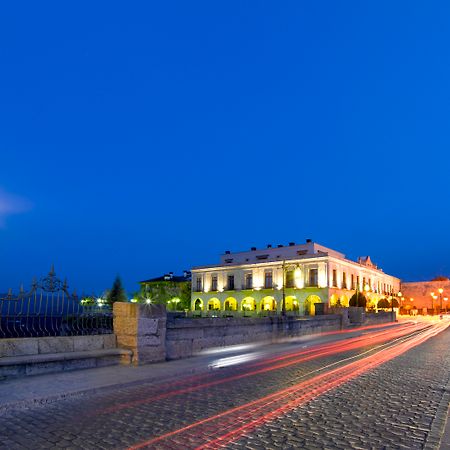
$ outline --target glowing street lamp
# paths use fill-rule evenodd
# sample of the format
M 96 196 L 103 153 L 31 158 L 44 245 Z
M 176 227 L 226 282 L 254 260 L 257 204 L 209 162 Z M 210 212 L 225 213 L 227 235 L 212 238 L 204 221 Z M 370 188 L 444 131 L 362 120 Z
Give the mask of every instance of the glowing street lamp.
M 443 312 L 442 311 L 442 300 L 443 288 L 439 288 L 438 290 L 439 294 L 440 304 L 440 309 L 439 313 Z

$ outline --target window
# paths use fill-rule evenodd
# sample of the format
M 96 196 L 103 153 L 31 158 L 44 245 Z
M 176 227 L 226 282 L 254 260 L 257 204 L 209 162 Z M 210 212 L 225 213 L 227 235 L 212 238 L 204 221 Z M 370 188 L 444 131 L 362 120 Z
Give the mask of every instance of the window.
M 201 292 L 202 290 L 202 280 L 200 276 L 196 278 L 196 290 L 197 292 Z
M 314 287 L 318 286 L 318 269 L 310 269 L 309 272 L 309 285 L 310 287 Z
M 333 287 L 337 287 L 337 270 L 335 269 L 333 269 L 332 274 L 332 285 Z
M 213 291 L 217 291 L 217 275 L 212 275 L 211 278 L 211 290 Z
M 351 274 L 351 289 L 354 290 L 356 288 L 355 283 L 355 279 L 354 274 Z
M 228 281 L 227 285 L 227 289 L 229 290 L 233 290 L 235 289 L 234 282 L 234 275 L 228 275 L 227 280 Z
M 342 289 L 347 289 L 347 283 L 346 274 L 344 271 L 342 274 Z
M 252 273 L 247 273 L 245 276 L 245 288 L 248 289 L 252 289 L 253 287 L 253 280 Z
M 295 287 L 294 280 L 294 270 L 290 270 L 286 272 L 286 286 L 287 288 L 291 288 Z
M 268 271 L 266 272 L 265 273 L 265 278 L 264 287 L 267 289 L 269 289 L 273 287 L 273 278 L 272 271 Z
M 358 275 L 356 278 L 356 286 L 355 288 L 359 290 L 360 286 L 360 278 Z

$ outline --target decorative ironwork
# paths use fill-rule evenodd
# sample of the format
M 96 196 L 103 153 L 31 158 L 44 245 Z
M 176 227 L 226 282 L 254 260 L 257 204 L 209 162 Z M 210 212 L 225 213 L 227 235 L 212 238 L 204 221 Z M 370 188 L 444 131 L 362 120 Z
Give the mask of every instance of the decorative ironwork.
M 57 277 L 53 265 L 49 274 L 38 281 L 33 279 L 30 290 L 26 292 L 22 285 L 18 294 L 14 294 L 11 288 L 5 296 L 0 297 L 0 338 L 52 336 L 59 336 L 112 333 L 112 311 L 105 303 L 84 305 L 79 300 L 75 291 L 70 295 L 67 280 L 62 281 Z

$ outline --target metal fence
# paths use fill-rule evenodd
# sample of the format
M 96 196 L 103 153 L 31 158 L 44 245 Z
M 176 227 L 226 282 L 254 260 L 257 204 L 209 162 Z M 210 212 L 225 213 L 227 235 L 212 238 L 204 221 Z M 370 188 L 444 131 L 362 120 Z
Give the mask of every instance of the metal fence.
M 94 334 L 111 334 L 113 329 L 112 310 L 106 305 L 87 306 L 82 304 L 75 293 L 69 294 L 67 282 L 57 279 L 53 266 L 48 275 L 38 281 L 34 280 L 29 291 L 25 291 L 22 287 L 18 294 L 13 294 L 11 289 L 6 296 L 0 296 L 0 338 L 85 335 Z

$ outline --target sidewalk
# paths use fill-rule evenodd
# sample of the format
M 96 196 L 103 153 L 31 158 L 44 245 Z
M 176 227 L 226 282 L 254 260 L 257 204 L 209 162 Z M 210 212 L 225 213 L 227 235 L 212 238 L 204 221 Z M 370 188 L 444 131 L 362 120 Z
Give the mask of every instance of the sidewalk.
M 115 387 L 123 387 L 135 384 L 158 382 L 162 380 L 170 380 L 179 376 L 199 373 L 209 371 L 208 364 L 211 358 L 203 355 L 191 358 L 136 367 L 132 366 L 114 366 L 48 374 L 9 379 L 0 382 L 0 416 L 8 411 L 54 402 L 66 398 L 78 395 L 84 395 Z

